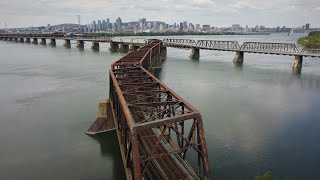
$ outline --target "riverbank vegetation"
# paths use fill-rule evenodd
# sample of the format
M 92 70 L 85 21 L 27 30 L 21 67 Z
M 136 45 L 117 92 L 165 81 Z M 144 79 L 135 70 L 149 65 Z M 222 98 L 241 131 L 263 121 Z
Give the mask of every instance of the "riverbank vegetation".
M 307 37 L 303 37 L 298 40 L 298 44 L 299 44 L 306 47 L 306 48 L 315 49 L 320 49 L 320 31 L 312 31 L 314 32 L 310 32 Z

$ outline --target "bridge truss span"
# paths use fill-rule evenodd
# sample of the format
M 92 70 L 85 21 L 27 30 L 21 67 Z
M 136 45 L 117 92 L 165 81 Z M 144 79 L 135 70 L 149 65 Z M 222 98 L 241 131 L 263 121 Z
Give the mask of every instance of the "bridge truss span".
M 299 53 L 299 51 L 296 45 L 291 43 L 278 43 L 260 42 L 244 42 L 240 49 L 243 51 L 256 52 L 266 52 L 271 53 L 275 52 L 288 53 Z
M 206 145 L 201 115 L 196 109 L 165 85 L 148 71 L 154 66 L 161 56 L 161 52 L 162 42 L 154 40 L 145 46 L 139 49 L 135 52 L 130 52 L 111 65 L 110 72 L 110 96 L 115 114 L 117 120 L 119 143 L 125 154 L 124 164 L 130 175 L 135 179 L 197 179 L 204 178 L 211 179 Z M 188 162 L 188 158 L 192 158 L 197 156 L 198 163 L 195 165 Z M 192 169 L 198 168 L 198 173 Z

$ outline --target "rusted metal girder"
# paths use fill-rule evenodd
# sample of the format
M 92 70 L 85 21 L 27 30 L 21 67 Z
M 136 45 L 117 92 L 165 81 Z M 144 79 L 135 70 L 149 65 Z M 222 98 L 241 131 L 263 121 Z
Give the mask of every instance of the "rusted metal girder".
M 198 178 L 196 174 L 191 169 L 182 155 L 178 155 L 177 152 L 186 154 L 188 149 L 194 149 L 198 154 L 199 165 L 198 169 L 204 170 L 198 173 L 199 177 L 204 177 L 211 180 L 211 176 L 206 148 L 203 131 L 201 124 L 202 119 L 200 114 L 197 110 L 150 73 L 148 70 L 152 68 L 161 57 L 162 41 L 153 39 L 150 43 L 134 52 L 130 52 L 111 65 L 110 76 L 110 96 L 114 109 L 118 123 L 118 129 L 121 141 L 120 146 L 124 149 L 126 156 L 125 163 L 125 167 L 130 169 L 134 178 L 139 180 L 143 177 L 146 179 L 173 179 Z M 185 129 L 184 123 L 191 121 L 196 122 L 195 128 Z M 190 142 L 185 135 L 190 134 L 197 138 L 195 143 Z M 170 143 L 163 143 L 168 140 Z M 180 169 L 184 166 L 185 170 Z

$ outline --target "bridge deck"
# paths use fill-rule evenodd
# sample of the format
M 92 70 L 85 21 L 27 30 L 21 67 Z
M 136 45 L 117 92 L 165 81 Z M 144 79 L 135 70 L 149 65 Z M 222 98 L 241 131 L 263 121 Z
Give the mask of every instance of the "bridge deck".
M 209 179 L 211 178 L 207 155 L 206 146 L 203 131 L 201 116 L 199 112 L 150 73 L 146 69 L 151 69 L 154 62 L 161 58 L 161 41 L 154 41 L 136 51 L 128 53 L 113 64 L 110 71 L 111 83 L 110 98 L 111 98 L 117 119 L 119 135 L 121 136 L 120 145 L 124 150 L 127 158 L 124 161 L 125 166 L 133 172 L 133 176 L 138 179 L 143 177 L 146 179 L 197 179 L 204 176 Z M 202 170 L 200 174 L 196 174 L 185 158 L 189 149 L 194 149 L 198 155 L 198 165 Z M 184 123 L 191 122 L 190 129 L 184 128 Z M 171 139 L 176 138 L 176 140 Z

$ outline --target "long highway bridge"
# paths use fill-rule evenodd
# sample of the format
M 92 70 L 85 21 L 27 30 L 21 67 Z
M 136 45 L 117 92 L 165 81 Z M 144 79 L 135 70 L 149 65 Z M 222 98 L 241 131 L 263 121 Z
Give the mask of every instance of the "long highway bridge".
M 227 51 L 236 52 L 236 56 L 232 61 L 238 64 L 242 64 L 244 60 L 244 53 L 252 53 L 276 55 L 294 56 L 292 67 L 296 69 L 301 69 L 303 62 L 303 57 L 307 57 L 320 58 L 320 49 L 309 49 L 307 48 L 299 49 L 296 44 L 292 43 L 255 42 L 245 42 L 241 45 L 236 41 L 226 41 L 206 40 L 184 39 L 163 39 L 163 44 L 164 48 L 163 51 L 166 55 L 166 47 L 180 48 L 185 49 L 191 49 L 190 58 L 197 59 L 200 57 L 200 49 L 205 50 Z M 8 33 L 0 34 L 0 40 L 27 43 L 41 44 L 45 45 L 47 44 L 46 40 L 50 40 L 49 44 L 55 46 L 57 38 L 58 39 L 64 40 L 64 46 L 71 47 L 71 41 L 77 41 L 77 48 L 84 48 L 84 42 L 92 42 L 91 48 L 98 50 L 99 48 L 99 43 L 110 43 L 110 50 L 113 51 L 128 52 L 129 50 L 134 51 L 146 44 L 132 41 L 127 42 L 120 40 L 116 40 L 108 36 L 96 37 L 80 35 L 81 36 L 68 36 L 52 34 L 34 34 Z M 37 42 L 39 38 L 41 42 Z

